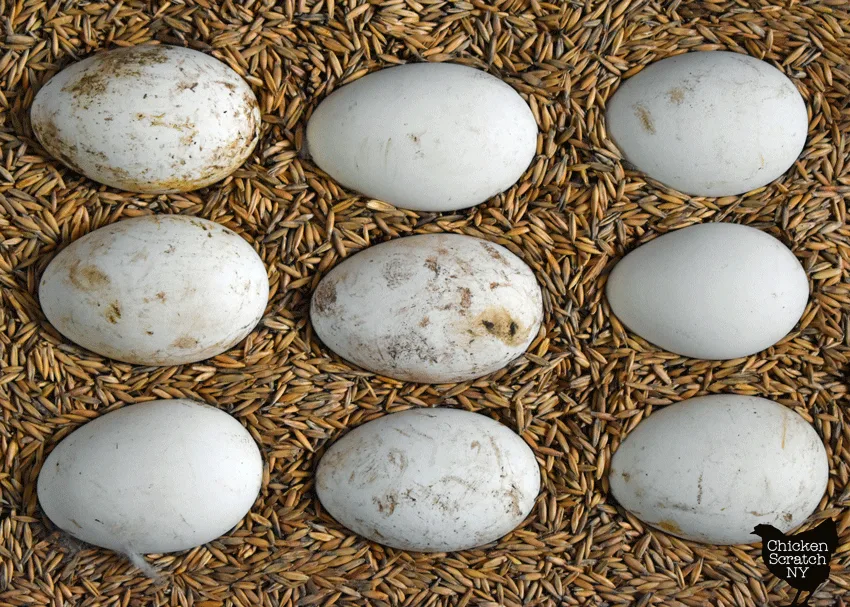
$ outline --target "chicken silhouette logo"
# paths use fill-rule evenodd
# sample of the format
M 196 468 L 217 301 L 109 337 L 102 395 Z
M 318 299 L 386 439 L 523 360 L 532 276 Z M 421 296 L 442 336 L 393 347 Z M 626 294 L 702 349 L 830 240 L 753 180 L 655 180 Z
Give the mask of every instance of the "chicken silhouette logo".
M 830 571 L 829 562 L 838 545 L 838 536 L 836 522 L 830 518 L 810 530 L 794 535 L 786 535 L 771 525 L 763 524 L 757 525 L 752 533 L 762 538 L 762 557 L 769 571 L 776 576 L 784 580 L 797 591 L 793 601 L 789 607 L 800 607 L 807 606 L 812 595 L 822 583 L 828 579 Z M 797 603 L 803 591 L 808 593 L 803 602 Z

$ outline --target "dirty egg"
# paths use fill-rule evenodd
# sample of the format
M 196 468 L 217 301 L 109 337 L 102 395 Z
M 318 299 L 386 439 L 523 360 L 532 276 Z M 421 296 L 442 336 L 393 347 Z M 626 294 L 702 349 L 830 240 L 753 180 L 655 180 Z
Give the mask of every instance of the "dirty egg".
M 248 158 L 258 141 L 261 117 L 256 97 L 246 82 L 231 68 L 211 56 L 187 48 L 157 45 L 132 47 L 98 53 L 62 70 L 40 89 L 32 105 L 31 122 L 35 135 L 48 152 L 74 170 L 98 182 L 128 191 L 151 193 L 183 192 L 210 185 L 228 176 Z
M 497 371 L 523 354 L 538 333 L 542 320 L 542 294 L 532 271 L 522 260 L 502 246 L 481 239 L 455 234 L 430 234 L 401 238 L 366 249 L 334 268 L 318 285 L 311 302 L 311 319 L 317 335 L 332 350 L 345 359 L 373 372 L 395 379 L 428 383 L 445 383 L 465 381 Z
M 234 232 L 215 222 L 190 216 L 152 215 L 120 221 L 95 230 L 69 245 L 52 260 L 41 278 L 39 296 L 43 312 L 52 325 L 68 339 L 103 356 L 126 362 L 145 365 L 176 365 L 207 359 L 228 350 L 251 332 L 263 315 L 268 298 L 269 284 L 264 264 L 251 245 Z
M 540 473 L 534 454 L 522 438 L 505 426 L 483 415 L 454 409 L 440 408 L 409 410 L 384 416 L 354 429 L 330 447 L 320 461 L 316 474 L 316 488 L 321 503 L 336 520 L 356 533 L 383 545 L 413 551 L 437 552 L 470 549 L 495 541 L 518 526 L 530 514 L 540 487 Z
M 324 99 L 312 115 L 307 126 L 307 145 L 314 161 L 342 185 L 405 209 L 428 211 L 446 211 L 471 207 L 507 189 L 521 177 L 536 153 L 538 127 L 529 106 L 512 87 L 490 74 L 467 66 L 445 63 L 416 63 L 388 68 L 372 73 L 344 86 Z
M 213 540 L 234 527 L 250 509 L 260 490 L 263 470 L 262 455 L 250 434 L 240 423 L 223 411 L 185 399 L 154 401 L 126 406 L 90 421 L 62 440 L 46 459 L 37 481 L 38 499 L 47 517 L 57 526 L 72 536 L 91 544 L 126 553 L 164 553 L 188 549 Z
M 794 164 L 806 141 L 808 122 L 805 103 L 792 82 L 781 72 L 770 64 L 746 55 L 730 52 L 713 51 L 687 53 L 664 59 L 645 68 L 622 84 L 607 104 L 607 130 L 628 161 L 651 177 L 684 193 L 701 196 L 720 196 L 735 195 L 759 188 L 779 177 Z
M 762 541 L 751 532 L 757 524 L 771 524 L 785 533 L 801 524 L 817 507 L 826 488 L 829 472 L 827 456 L 822 440 L 812 426 L 791 409 L 762 398 L 736 395 L 712 395 L 683 401 L 653 413 L 630 432 L 613 456 L 609 477 L 611 492 L 620 504 L 644 522 L 678 537 L 715 544 L 746 544 Z
M 809 293 L 808 280 L 805 271 L 793 253 L 780 241 L 768 234 L 752 227 L 727 223 L 712 223 L 692 226 L 657 237 L 628 254 L 613 269 L 607 283 L 607 296 L 613 312 L 622 323 L 649 342 L 678 354 L 701 359 L 731 359 L 750 355 L 774 345 L 791 331 L 805 310 Z

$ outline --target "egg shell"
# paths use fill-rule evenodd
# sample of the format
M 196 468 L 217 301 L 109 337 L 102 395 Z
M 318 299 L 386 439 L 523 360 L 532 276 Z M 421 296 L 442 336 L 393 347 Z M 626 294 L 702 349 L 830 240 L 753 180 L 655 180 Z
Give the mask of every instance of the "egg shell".
M 322 101 L 309 120 L 306 133 L 309 152 L 316 163 L 342 185 L 406 209 L 426 211 L 447 211 L 473 206 L 507 189 L 519 179 L 536 153 L 537 125 L 530 108 L 513 88 L 490 74 L 467 66 L 445 63 L 420 63 L 392 67 L 369 74 L 337 90 Z
M 827 455 L 822 441 L 812 426 L 791 409 L 762 398 L 734 395 L 714 395 L 689 399 L 654 412 L 629 433 L 612 458 L 609 481 L 612 494 L 620 504 L 641 520 L 678 537 L 716 544 L 744 544 L 762 541 L 751 532 L 757 524 L 768 524 L 786 532 L 801 524 L 814 511 L 825 491 L 829 474 Z
M 50 323 L 68 339 L 94 352 L 113 359 L 143 365 L 176 365 L 204 360 L 228 350 L 250 333 L 262 316 L 268 299 L 269 283 L 263 262 L 251 246 L 232 230 L 214 222 L 190 216 L 154 215 L 123 220 L 98 229 L 78 239 L 56 255 L 43 274 L 39 290 L 41 307 Z
M 248 158 L 258 141 L 261 118 L 256 97 L 246 82 L 227 65 L 204 53 L 181 47 L 159 45 L 132 47 L 98 53 L 68 67 L 56 75 L 39 90 L 32 105 L 31 120 L 35 135 L 48 152 L 74 170 L 98 182 L 128 191 L 152 193 L 182 192 L 210 185 L 228 176 Z
M 806 273 L 793 253 L 774 237 L 755 228 L 730 223 L 712 223 L 692 226 L 665 234 L 640 246 L 624 257 L 615 267 L 608 278 L 607 295 L 612 311 L 623 324 L 648 341 L 677 354 L 701 359 L 731 359 L 750 355 L 774 345 L 791 331 L 805 310 L 809 292 Z
M 335 519 L 356 533 L 378 543 L 406 550 L 432 552 L 464 550 L 495 541 L 518 526 L 532 510 L 540 485 L 540 473 L 534 454 L 525 442 L 509 428 L 483 415 L 454 409 L 441 408 L 409 410 L 385 416 L 357 427 L 331 446 L 321 460 L 316 473 L 316 488 L 321 503 Z
M 522 354 L 537 335 L 542 319 L 542 295 L 533 273 L 523 261 L 502 246 L 481 239 L 455 234 L 428 234 L 397 239 L 371 247 L 344 261 L 328 273 L 317 287 L 311 302 L 311 317 L 316 333 L 329 348 L 345 359 L 376 373 L 395 379 L 428 383 L 448 383 L 468 380 L 497 371 Z
M 806 141 L 808 121 L 805 103 L 792 82 L 781 72 L 769 64 L 746 55 L 730 52 L 712 51 L 686 53 L 658 61 L 622 83 L 608 103 L 606 116 L 608 132 L 627 160 L 651 177 L 684 193 L 702 196 L 723 196 L 740 194 L 764 186 L 785 173 L 797 159 Z
M 74 537 L 94 545 L 129 553 L 164 553 L 188 549 L 213 540 L 234 527 L 250 509 L 260 490 L 263 471 L 262 455 L 250 434 L 240 423 L 223 411 L 185 399 L 155 401 L 132 405 L 110 412 L 87 423 L 62 440 L 46 459 L 37 481 L 38 498 L 44 512 L 53 523 Z

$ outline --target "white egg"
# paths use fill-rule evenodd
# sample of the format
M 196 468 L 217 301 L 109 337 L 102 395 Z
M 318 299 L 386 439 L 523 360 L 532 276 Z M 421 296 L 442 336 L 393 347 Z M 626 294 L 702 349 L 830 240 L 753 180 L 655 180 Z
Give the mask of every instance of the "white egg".
M 132 47 L 98 53 L 64 69 L 40 89 L 32 105 L 31 122 L 37 138 L 50 153 L 74 170 L 100 183 L 135 192 L 159 193 L 187 191 L 210 185 L 228 176 L 248 158 L 258 141 L 261 116 L 256 97 L 246 82 L 227 65 L 204 53 L 181 47 L 158 45 Z
M 334 518 L 356 533 L 381 544 L 407 550 L 436 552 L 470 549 L 496 540 L 517 527 L 531 511 L 540 487 L 539 469 L 533 452 L 521 438 L 507 427 L 483 415 L 459 410 L 441 408 L 410 410 L 385 416 L 356 428 L 330 447 L 320 461 L 316 474 L 316 488 L 321 503 Z
M 542 294 L 531 269 L 520 259 L 505 248 L 481 239 L 453 234 L 431 234 L 402 238 L 368 248 L 337 266 L 318 285 L 311 302 L 311 319 L 317 335 L 332 350 L 345 359 L 376 373 L 397 379 L 427 383 L 445 383 L 465 381 L 497 371 L 523 354 L 538 333 L 542 320 Z
M 817 507 L 826 489 L 829 473 L 828 458 L 822 441 L 812 426 L 791 409 L 762 398 L 733 395 L 715 395 L 690 399 L 654 412 L 634 429 L 614 453 L 609 478 L 611 491 L 619 503 L 642 521 L 679 537 L 716 544 L 742 544 L 762 541 L 752 533 L 756 524 L 768 524 L 786 532 L 801 524 Z
M 623 324 L 648 341 L 677 354 L 701 359 L 729 359 L 747 356 L 772 346 L 788 334 L 803 314 L 809 293 L 806 273 L 793 253 L 778 240 L 766 233 L 751 227 L 726 223 L 711 223 L 692 226 L 665 234 L 635 249 L 617 264 L 608 278 L 607 295 L 612 311 Z
M 263 315 L 268 298 L 269 284 L 264 264 L 252 247 L 236 233 L 215 222 L 189 216 L 153 215 L 119 221 L 89 233 L 62 250 L 49 264 L 42 277 L 39 290 L 40 303 L 46 317 L 57 330 L 73 342 L 109 358 L 142 365 L 173 365 L 194 362 L 215 356 L 229 349 L 249 334 Z
M 740 194 L 761 187 L 779 177 L 793 165 L 805 144 L 808 126 L 806 105 L 796 87 L 784 74 L 769 64 L 746 55 L 729 52 L 687 52 L 654 63 L 622 83 L 607 105 L 608 132 L 627 160 L 651 177 L 684 193 L 702 196 L 723 196 Z
M 428 211 L 446 211 L 471 207 L 507 189 L 517 181 L 529 165 L 536 152 L 537 125 L 530 108 L 515 90 L 497 78 L 477 69 L 455 64 L 439 63 L 420 63 L 393 67 L 372 73 L 342 87 L 323 100 L 310 118 L 307 128 L 308 149 L 314 161 L 342 185 L 405 209 Z
M 124 407 L 89 422 L 62 440 L 45 461 L 37 481 L 38 499 L 45 513 L 54 524 L 73 536 L 88 543 L 126 553 L 163 553 L 188 549 L 213 540 L 234 527 L 250 509 L 260 490 L 263 472 L 262 456 L 250 434 L 241 424 L 222 411 L 187 399 L 153 401 Z

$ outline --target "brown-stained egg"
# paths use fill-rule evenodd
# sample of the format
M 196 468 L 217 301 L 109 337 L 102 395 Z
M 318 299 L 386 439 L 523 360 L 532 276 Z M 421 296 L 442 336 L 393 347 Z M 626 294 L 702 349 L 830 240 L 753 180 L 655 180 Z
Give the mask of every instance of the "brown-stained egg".
M 530 268 L 520 259 L 505 248 L 482 239 L 454 234 L 429 234 L 398 239 L 372 247 L 343 262 L 326 275 L 318 286 L 312 299 L 311 316 L 317 335 L 332 350 L 347 360 L 376 373 L 397 379 L 426 383 L 445 383 L 465 381 L 497 371 L 521 355 L 537 335 L 543 316 L 541 291 Z
M 40 89 L 34 100 L 31 112 L 32 126 L 37 138 L 47 151 L 71 169 L 101 183 L 124 190 L 145 193 L 190 192 L 226 178 L 250 156 L 259 138 L 261 117 L 256 97 L 246 82 L 231 68 L 211 56 L 186 48 L 162 45 L 146 45 L 100 52 L 68 67 L 57 74 Z
M 250 244 L 234 232 L 215 222 L 190 216 L 170 215 L 152 215 L 123 220 L 100 228 L 80 238 L 61 251 L 46 268 L 40 282 L 39 297 L 44 314 L 60 333 L 75 343 L 108 358 L 141 365 L 172 365 L 190 363 L 213 357 L 229 349 L 251 332 L 264 313 L 268 299 L 269 283 L 264 264 Z

